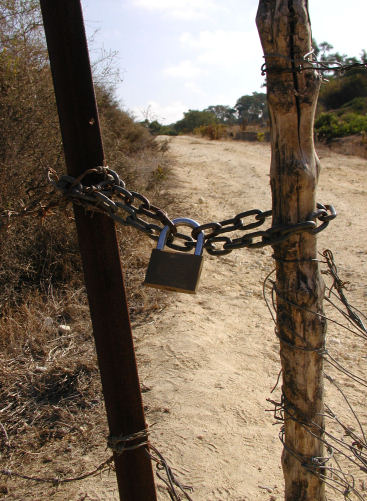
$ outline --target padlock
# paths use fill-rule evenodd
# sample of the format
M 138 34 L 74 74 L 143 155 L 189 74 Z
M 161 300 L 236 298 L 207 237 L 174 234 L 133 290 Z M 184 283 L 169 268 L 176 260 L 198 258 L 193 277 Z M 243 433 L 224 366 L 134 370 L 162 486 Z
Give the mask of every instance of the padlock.
M 158 241 L 157 248 L 153 249 L 145 278 L 144 285 L 151 287 L 167 290 L 195 294 L 197 289 L 203 263 L 203 258 L 202 254 L 204 242 L 204 232 L 199 233 L 197 239 L 197 243 L 194 254 L 164 250 L 169 232 L 169 226 L 165 226 L 160 235 Z M 174 226 L 186 225 L 194 228 L 199 226 L 199 223 L 189 218 L 177 218 L 173 220 Z

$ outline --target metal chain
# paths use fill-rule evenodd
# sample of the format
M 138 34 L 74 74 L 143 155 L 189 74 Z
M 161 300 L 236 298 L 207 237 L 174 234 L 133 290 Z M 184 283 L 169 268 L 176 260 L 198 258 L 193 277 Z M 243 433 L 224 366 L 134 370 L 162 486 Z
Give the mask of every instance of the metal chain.
M 306 221 L 287 225 L 277 225 L 264 230 L 249 231 L 261 227 L 272 214 L 272 211 L 263 211 L 259 209 L 249 210 L 238 214 L 232 218 L 218 222 L 208 222 L 193 229 L 191 235 L 179 233 L 174 223 L 163 210 L 151 204 L 146 197 L 135 191 L 129 191 L 116 172 L 107 167 L 97 167 L 88 170 L 77 178 L 66 175 L 59 178 L 53 169 L 48 171 L 49 182 L 70 201 L 83 207 L 88 211 L 100 212 L 107 215 L 120 224 L 134 227 L 154 240 L 158 240 L 159 235 L 165 226 L 169 225 L 169 233 L 166 245 L 170 248 L 185 252 L 189 251 L 195 247 L 199 233 L 204 232 L 204 247 L 210 255 L 224 255 L 240 248 L 258 248 L 277 244 L 289 238 L 294 234 L 306 231 L 315 234 L 326 228 L 331 220 L 336 217 L 336 213 L 332 205 L 317 204 L 317 209 L 307 217 Z M 96 183 L 88 185 L 81 182 L 96 175 L 102 178 Z M 248 231 L 244 236 L 232 238 L 223 235 L 229 233 Z M 146 221 L 139 216 L 144 216 L 153 220 L 153 222 Z M 124 217 L 120 209 L 128 214 Z M 322 222 L 318 227 L 316 220 Z
M 343 73 L 355 69 L 367 69 L 367 62 L 360 63 L 358 62 L 348 64 L 344 64 L 338 61 L 319 61 L 316 56 L 313 49 L 312 51 L 304 55 L 302 59 L 297 60 L 281 54 L 265 54 L 264 59 L 272 59 L 281 58 L 289 60 L 292 63 L 300 62 L 291 68 L 285 68 L 275 65 L 269 66 L 267 60 L 261 67 L 261 73 L 264 77 L 268 72 L 277 73 L 300 73 L 305 70 L 315 70 L 322 74 L 328 72 L 336 72 Z

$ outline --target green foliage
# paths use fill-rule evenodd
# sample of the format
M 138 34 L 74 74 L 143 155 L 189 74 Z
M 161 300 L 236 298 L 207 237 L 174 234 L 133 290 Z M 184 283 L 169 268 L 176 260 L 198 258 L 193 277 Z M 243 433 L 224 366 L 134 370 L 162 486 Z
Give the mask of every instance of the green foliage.
M 157 120 L 153 120 L 155 121 L 150 122 L 149 127 L 149 129 L 152 135 L 156 135 L 160 134 L 160 133 L 162 126 Z
M 202 126 L 205 126 L 217 122 L 217 119 L 214 113 L 210 111 L 189 110 L 189 111 L 184 113 L 184 118 L 174 124 L 174 128 L 177 133 L 181 133 L 185 134 L 188 133 L 192 133 L 196 129 Z
M 179 133 L 175 130 L 174 125 L 166 125 L 168 126 L 162 125 L 159 132 L 160 135 L 175 136 L 179 135 L 177 134 Z
M 237 121 L 236 110 L 226 105 L 212 105 L 205 109 L 204 112 L 209 112 L 214 114 L 218 123 L 229 125 L 234 125 Z
M 213 105 L 208 107 L 201 111 L 197 110 L 190 110 L 184 114 L 184 118 L 171 126 L 177 133 L 182 134 L 192 133 L 194 132 L 206 136 L 223 137 L 226 133 L 223 128 L 216 128 L 215 124 L 221 124 L 225 126 L 230 126 L 238 124 L 246 124 L 263 125 L 268 118 L 268 114 L 266 94 L 254 92 L 252 95 L 246 95 L 239 98 L 234 108 L 226 105 Z
M 367 115 L 367 97 L 357 97 L 344 104 L 340 109 L 340 113 L 352 112 L 363 115 Z
M 317 118 L 315 122 L 315 131 L 318 138 L 329 140 L 333 138 L 341 137 L 359 133 L 365 134 L 367 121 L 367 71 L 359 68 L 353 68 L 341 74 L 331 72 L 326 74 L 328 81 L 320 90 Z M 314 40 L 313 42 L 315 53 L 319 60 L 327 62 L 338 62 L 344 65 L 356 63 L 366 62 L 367 58 L 366 51 L 362 51 L 360 59 L 337 53 L 332 53 L 333 46 L 325 42 L 318 45 Z
M 341 137 L 364 132 L 367 132 L 367 116 L 350 112 L 340 116 L 335 113 L 322 113 L 315 122 L 315 131 L 318 138 L 329 140 L 333 138 Z
M 363 69 L 351 69 L 341 75 L 330 72 L 325 74 L 329 82 L 321 87 L 317 114 L 320 118 L 317 128 L 318 137 L 336 137 L 364 130 L 364 116 L 367 112 L 367 71 Z M 163 132 L 164 126 L 156 131 L 154 123 L 149 127 L 153 134 L 174 133 L 184 134 L 194 132 L 208 137 L 222 134 L 216 132 L 215 123 L 230 126 L 238 124 L 244 129 L 248 126 L 252 129 L 262 128 L 268 124 L 269 116 L 267 102 L 267 97 L 265 93 L 253 92 L 252 95 L 244 95 L 239 98 L 233 108 L 226 105 L 212 105 L 201 111 L 195 110 L 190 110 L 184 114 L 184 118 L 169 127 L 168 131 Z M 364 49 L 361 53 L 360 59 L 336 52 L 332 52 L 333 46 L 325 41 L 319 44 L 313 39 L 314 52 L 319 61 L 330 62 L 338 62 L 342 64 L 352 64 L 358 62 L 367 62 L 367 53 Z M 327 117 L 320 117 L 320 113 L 333 111 L 337 114 Z M 262 133 L 259 133 L 258 140 L 263 140 Z M 347 116 L 347 112 L 352 114 Z
M 160 135 L 177 136 L 178 132 L 174 129 L 174 125 L 164 125 L 160 124 L 157 120 L 150 122 L 147 119 L 143 122 L 141 122 L 142 125 L 148 129 L 150 133 L 154 136 Z
M 236 103 L 235 108 L 238 114 L 239 123 L 247 125 L 248 124 L 263 124 L 268 118 L 267 98 L 265 93 L 261 93 L 253 92 L 253 95 L 245 95 L 239 98 Z
M 350 69 L 343 74 L 331 72 L 325 73 L 325 76 L 328 80 L 327 84 L 322 86 L 320 90 L 319 101 L 319 111 L 323 111 L 334 110 L 341 107 L 356 98 L 367 96 L 367 72 L 362 69 Z M 313 45 L 315 53 L 319 60 L 326 62 L 337 62 L 346 65 L 356 63 L 366 62 L 366 51 L 362 50 L 360 59 L 336 52 L 332 53 L 333 46 L 326 42 L 318 44 L 313 39 Z
M 339 108 L 349 102 L 358 97 L 367 97 L 367 71 L 363 70 L 354 70 L 344 75 L 331 78 L 327 85 L 323 86 L 320 91 L 319 102 L 324 110 L 333 110 Z

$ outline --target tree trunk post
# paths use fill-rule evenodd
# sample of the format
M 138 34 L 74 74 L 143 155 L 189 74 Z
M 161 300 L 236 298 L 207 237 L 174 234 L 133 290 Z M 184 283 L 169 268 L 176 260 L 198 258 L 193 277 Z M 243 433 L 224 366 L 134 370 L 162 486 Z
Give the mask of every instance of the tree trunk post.
M 325 485 L 318 473 L 323 474 L 317 468 L 324 455 L 324 448 L 320 439 L 324 430 L 323 409 L 323 362 L 322 351 L 325 341 L 326 321 L 318 315 L 323 313 L 324 284 L 320 275 L 317 257 L 316 235 L 309 232 L 304 232 L 292 236 L 284 242 L 274 246 L 274 256 L 276 263 L 277 323 L 276 332 L 280 340 L 280 352 L 283 375 L 283 392 L 284 426 L 282 463 L 285 481 L 285 501 L 325 501 Z M 271 184 L 273 200 L 273 225 L 291 224 L 307 220 L 315 208 L 315 193 L 320 167 L 314 147 L 313 129 L 320 79 L 317 73 L 304 59 L 304 55 L 311 51 L 311 31 L 307 0 L 260 0 L 256 20 L 264 53 L 267 72 L 267 90 L 271 127 Z M 300 64 L 309 67 L 298 71 Z

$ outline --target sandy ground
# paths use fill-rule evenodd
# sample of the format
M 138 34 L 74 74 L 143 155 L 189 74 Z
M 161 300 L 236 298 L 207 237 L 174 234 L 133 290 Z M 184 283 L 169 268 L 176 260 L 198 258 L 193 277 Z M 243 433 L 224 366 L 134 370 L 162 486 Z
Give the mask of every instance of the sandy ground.
M 206 254 L 198 295 L 170 293 L 169 305 L 147 325 L 136 328 L 134 332 L 141 380 L 149 390 L 144 395 L 148 422 L 154 425 L 151 430 L 151 440 L 171 464 L 181 481 L 193 487 L 192 498 L 196 501 L 273 501 L 283 499 L 283 478 L 280 464 L 281 448 L 274 420 L 267 400 L 279 374 L 279 348 L 271 319 L 262 296 L 262 284 L 265 277 L 273 268 L 272 249 L 261 250 L 237 250 L 224 257 L 212 257 Z M 169 215 L 193 217 L 201 223 L 229 218 L 242 211 L 254 208 L 266 210 L 272 207 L 269 180 L 270 148 L 268 144 L 211 141 L 189 137 L 179 137 L 172 140 L 170 149 L 173 160 L 173 181 L 170 191 L 185 199 L 180 213 Z M 319 238 L 319 250 L 329 248 L 333 251 L 342 277 L 351 282 L 350 291 L 354 304 L 365 311 L 367 291 L 366 249 L 367 161 L 357 157 L 340 155 L 322 149 L 320 153 L 323 168 L 317 198 L 324 203 L 334 203 L 339 216 Z M 366 368 L 365 346 L 362 341 L 355 342 L 344 334 L 331 331 L 329 340 L 336 353 L 351 363 L 363 374 Z M 69 499 L 108 500 L 118 499 L 113 476 L 95 479 L 84 485 Z M 351 388 L 353 401 L 365 406 L 364 388 Z M 170 499 L 163 487 L 159 485 L 159 501 Z M 329 501 L 344 499 L 338 494 L 328 494 Z M 330 389 L 330 399 L 336 397 Z

